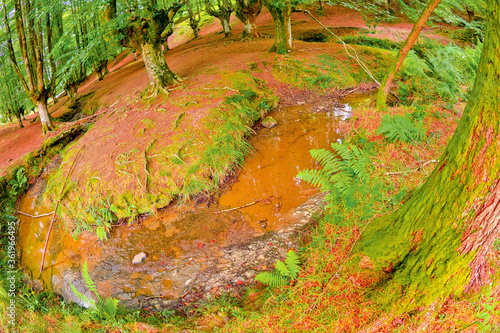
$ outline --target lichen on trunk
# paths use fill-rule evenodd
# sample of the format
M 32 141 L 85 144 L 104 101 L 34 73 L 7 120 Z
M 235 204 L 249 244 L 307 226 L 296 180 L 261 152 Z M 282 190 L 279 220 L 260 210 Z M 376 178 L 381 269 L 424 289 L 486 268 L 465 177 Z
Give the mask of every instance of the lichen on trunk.
M 500 46 L 500 22 L 499 1 L 489 0 L 486 18 L 487 30 L 480 63 L 473 91 L 457 128 L 436 168 L 421 188 L 417 189 L 403 206 L 394 213 L 375 219 L 367 227 L 358 247 L 359 253 L 369 257 L 374 268 L 385 272 L 387 280 L 381 287 L 386 298 L 390 289 L 393 293 L 390 300 L 386 299 L 388 303 L 398 300 L 400 312 L 445 299 L 451 294 L 459 295 L 486 282 L 488 277 L 486 257 L 500 231 L 500 160 L 497 155 L 500 150 Z
M 161 49 L 161 45 L 159 42 L 155 44 L 143 43 L 142 42 L 141 47 L 143 59 L 150 81 L 150 85 L 163 92 L 168 94 L 167 86 L 179 83 L 179 78 L 171 71 L 166 61 Z
M 279 6 L 275 4 L 269 2 L 265 2 L 265 4 L 272 16 L 274 21 L 275 27 L 275 41 L 274 45 L 270 48 L 269 52 L 275 52 L 279 54 L 287 54 L 292 48 L 292 38 L 291 19 L 291 15 L 293 8 L 291 5 L 287 5 Z

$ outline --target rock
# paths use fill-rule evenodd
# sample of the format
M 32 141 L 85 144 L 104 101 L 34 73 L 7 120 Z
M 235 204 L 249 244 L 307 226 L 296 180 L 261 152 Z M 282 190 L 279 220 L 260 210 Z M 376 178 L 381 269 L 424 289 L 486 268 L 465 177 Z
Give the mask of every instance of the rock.
M 143 263 L 147 256 L 146 253 L 142 252 L 138 254 L 137 254 L 132 261 L 132 264 L 136 264 Z
M 273 117 L 269 116 L 267 116 L 262 122 L 262 126 L 268 129 L 270 129 L 278 125 L 278 122 Z

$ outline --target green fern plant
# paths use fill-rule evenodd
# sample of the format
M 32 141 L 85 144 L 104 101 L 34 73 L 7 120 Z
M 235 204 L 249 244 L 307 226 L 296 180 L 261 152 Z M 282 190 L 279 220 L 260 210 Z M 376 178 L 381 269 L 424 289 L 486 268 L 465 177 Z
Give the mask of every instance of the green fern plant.
M 328 193 L 325 197 L 327 220 L 333 224 L 342 225 L 348 224 L 354 220 L 353 214 L 361 221 L 371 218 L 375 212 L 379 210 L 381 204 L 385 199 L 382 189 L 383 183 L 379 181 L 373 176 L 374 166 L 368 154 L 362 149 L 353 144 L 343 143 L 344 144 L 332 143 L 332 150 L 318 149 L 310 152 L 316 162 L 322 168 L 314 170 L 303 170 L 299 172 L 298 177 Z M 348 220 L 345 215 L 348 211 L 351 216 Z
M 9 194 L 13 197 L 17 196 L 26 186 L 27 184 L 27 178 L 24 172 L 25 169 L 22 167 L 17 170 L 17 171 L 14 178 L 9 181 L 8 183 L 10 186 Z
M 278 287 L 287 284 L 296 279 L 300 270 L 300 259 L 298 254 L 294 251 L 290 250 L 287 255 L 286 259 L 284 261 L 276 260 L 275 266 L 275 270 L 271 272 L 263 272 L 256 275 L 255 280 L 263 283 L 268 285 L 272 287 Z
M 398 141 L 407 143 L 408 142 L 417 142 L 422 141 L 425 137 L 425 129 L 422 124 L 417 122 L 413 122 L 409 117 L 398 115 L 393 116 L 388 115 L 384 115 L 380 126 L 377 130 L 377 134 L 384 135 L 388 142 L 394 142 Z
M 99 294 L 96 285 L 91 278 L 89 274 L 87 265 L 86 260 L 82 267 L 82 276 L 85 282 L 87 289 L 95 294 L 97 298 L 97 301 L 90 297 L 86 296 L 75 288 L 73 284 L 71 284 L 71 288 L 81 303 L 87 305 L 91 316 L 97 319 L 102 320 L 115 320 L 116 315 L 118 306 L 119 300 L 112 298 L 103 299 Z

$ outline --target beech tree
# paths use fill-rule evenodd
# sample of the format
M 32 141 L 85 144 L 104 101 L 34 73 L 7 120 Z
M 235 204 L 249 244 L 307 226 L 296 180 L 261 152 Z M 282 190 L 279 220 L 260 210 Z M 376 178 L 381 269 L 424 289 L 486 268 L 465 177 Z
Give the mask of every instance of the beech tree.
M 271 14 L 275 25 L 275 41 L 269 52 L 275 52 L 279 54 L 287 54 L 292 48 L 292 37 L 291 16 L 293 9 L 294 1 L 286 0 L 281 1 L 277 0 L 263 0 L 263 2 Z
M 380 287 L 388 302 L 397 302 L 400 310 L 405 311 L 444 300 L 450 295 L 459 295 L 488 282 L 488 254 L 500 231 L 500 159 L 498 155 L 500 145 L 500 0 L 488 0 L 486 8 L 486 35 L 476 79 L 471 95 L 456 130 L 436 168 L 421 187 L 415 190 L 406 202 L 395 212 L 374 219 L 366 228 L 358 248 L 362 255 L 368 257 L 374 269 L 379 270 L 386 278 Z
M 224 35 L 227 37 L 231 35 L 230 18 L 231 14 L 234 10 L 231 0 L 216 0 L 216 6 L 213 2 L 213 0 L 205 0 L 205 11 L 211 16 L 213 16 L 220 20 L 223 30 Z
M 243 24 L 244 29 L 243 30 L 242 38 L 255 38 L 260 36 L 257 30 L 256 19 L 260 13 L 262 8 L 262 0 L 236 0 L 236 8 L 235 12 L 236 16 Z
M 47 100 L 56 86 L 55 63 L 51 54 L 53 45 L 52 16 L 47 12 L 45 13 L 30 0 L 14 0 L 14 16 L 10 15 L 11 12 L 5 0 L 3 2 L 3 19 L 7 36 L 7 45 L 9 57 L 16 74 L 31 101 L 36 105 L 40 117 L 43 133 L 53 129 L 47 107 Z M 20 63 L 14 49 L 13 36 L 10 26 L 13 18 L 22 61 Z M 20 64 L 24 66 L 25 72 L 21 71 Z M 50 63 L 48 67 L 46 63 Z
M 4 58 L 0 58 L 0 113 L 4 119 L 10 120 L 11 116 L 17 119 L 20 128 L 24 127 L 22 120 L 22 116 L 24 115 L 26 110 L 31 104 L 22 86 L 21 85 L 9 60 Z M 3 53 L 6 50 L 2 50 Z
M 173 21 L 174 17 L 184 4 L 183 0 L 160 1 L 154 0 L 148 0 L 126 1 L 117 5 L 117 0 L 107 0 L 105 14 L 110 28 L 121 36 L 120 42 L 123 46 L 132 48 L 141 52 L 146 69 L 150 80 L 150 84 L 155 92 L 159 91 L 168 94 L 167 87 L 180 81 L 179 77 L 171 71 L 165 59 L 161 46 L 169 32 L 169 26 Z
M 201 14 L 199 0 L 186 0 L 186 9 L 188 13 L 189 19 L 189 25 L 193 31 L 194 37 L 194 38 L 198 38 L 200 29 L 199 24 L 201 20 Z

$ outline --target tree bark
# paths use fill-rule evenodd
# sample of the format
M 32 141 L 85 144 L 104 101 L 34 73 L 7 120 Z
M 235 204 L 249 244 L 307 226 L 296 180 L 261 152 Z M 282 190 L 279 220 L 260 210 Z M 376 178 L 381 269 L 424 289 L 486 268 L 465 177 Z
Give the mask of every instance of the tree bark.
M 294 8 L 290 5 L 286 4 L 282 6 L 278 6 L 268 0 L 265 0 L 264 4 L 267 7 L 273 18 L 275 26 L 275 43 L 268 52 L 275 52 L 279 54 L 286 54 L 292 50 L 292 39 L 291 18 L 291 14 Z
M 242 38 L 256 38 L 260 36 L 257 30 L 256 19 L 260 13 L 262 8 L 262 0 L 236 0 L 236 8 L 235 12 L 237 17 L 243 24 L 243 28 Z
M 233 8 L 232 4 L 230 0 L 218 0 L 218 9 L 216 10 L 212 5 L 210 0 L 205 0 L 205 6 L 206 12 L 210 15 L 215 17 L 220 20 L 223 30 L 225 37 L 231 36 L 230 18 L 232 11 L 233 13 Z
M 24 128 L 23 122 L 22 121 L 21 112 L 16 112 L 16 117 L 18 121 L 20 128 Z
M 177 84 L 179 82 L 178 78 L 170 69 L 166 61 L 163 53 L 161 49 L 161 43 L 151 44 L 147 43 L 143 43 L 141 46 L 143 59 L 150 80 L 150 84 L 165 93 L 168 93 L 166 89 L 169 85 Z
M 378 92 L 376 105 L 378 110 L 381 111 L 386 109 L 386 102 L 390 87 L 396 74 L 399 70 L 411 48 L 416 41 L 421 31 L 434 10 L 439 4 L 441 0 L 430 0 L 428 4 L 420 16 L 401 48 L 398 54 L 394 60 L 382 82 Z
M 67 94 L 71 105 L 73 105 L 76 103 L 77 99 L 78 85 L 80 84 L 66 84 L 65 86 L 65 90 Z
M 401 310 L 408 311 L 422 305 L 428 305 L 437 300 L 442 300 L 452 294 L 457 296 L 487 282 L 487 255 L 500 232 L 500 159 L 498 155 L 500 148 L 500 47 L 500 0 L 488 0 L 487 5 L 485 41 L 475 83 L 470 98 L 455 132 L 437 166 L 422 187 L 416 190 L 405 204 L 394 213 L 375 219 L 366 229 L 358 248 L 360 252 L 370 258 L 374 268 L 384 271 L 387 279 L 381 291 L 388 303 L 396 301 Z
M 201 20 L 201 18 L 199 6 L 197 0 L 195 0 L 197 12 L 195 13 L 189 0 L 186 0 L 186 8 L 188 12 L 189 18 L 189 24 L 192 30 L 193 30 L 194 38 L 198 38 L 199 36 L 199 30 L 200 32 L 199 24 Z
M 42 127 L 42 133 L 44 134 L 48 131 L 50 131 L 54 129 L 50 121 L 46 100 L 44 99 L 40 99 L 42 100 L 37 100 L 35 104 L 36 104 L 40 118 L 41 123 Z

